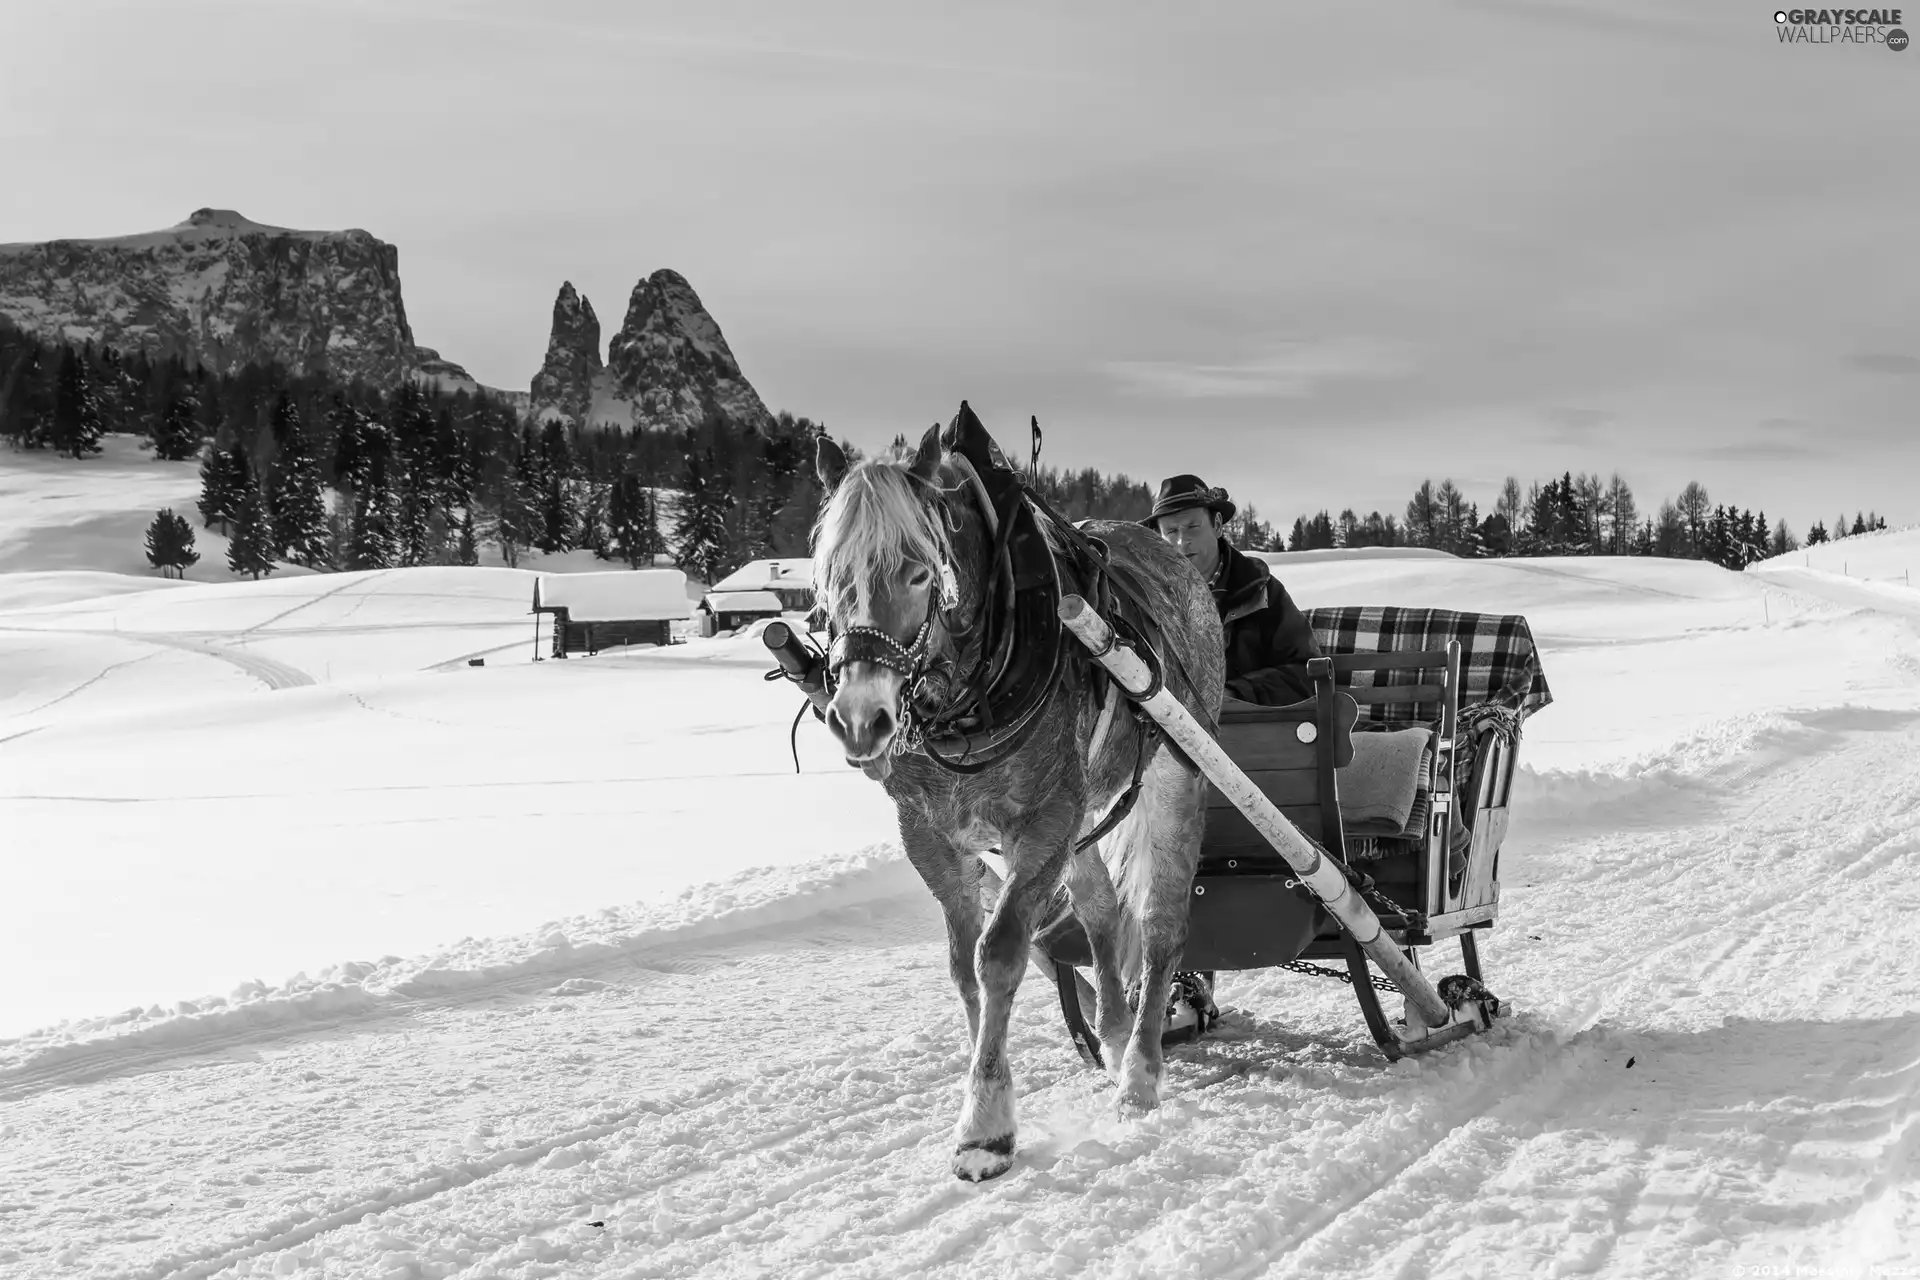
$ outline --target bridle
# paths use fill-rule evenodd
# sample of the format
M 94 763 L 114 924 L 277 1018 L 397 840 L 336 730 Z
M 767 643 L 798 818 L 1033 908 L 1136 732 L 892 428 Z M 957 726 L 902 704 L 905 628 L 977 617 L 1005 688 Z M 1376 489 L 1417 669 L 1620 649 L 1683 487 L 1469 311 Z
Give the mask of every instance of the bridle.
M 923 566 L 936 578 L 925 613 L 912 639 L 905 644 L 881 628 L 861 624 L 839 629 L 829 611 L 827 618 L 829 642 L 824 665 L 825 690 L 830 698 L 836 693 L 844 667 L 854 662 L 865 662 L 894 671 L 902 677 L 901 723 L 891 746 L 891 754 L 902 755 L 921 745 L 926 727 L 938 719 L 941 708 L 928 706 L 923 697 L 923 684 L 937 667 L 949 667 L 957 675 L 971 655 L 971 667 L 981 662 L 979 635 L 980 614 L 992 604 L 996 566 L 990 566 L 974 616 L 965 626 L 955 627 L 951 615 L 959 606 L 958 577 L 945 546 L 937 564 Z M 947 636 L 963 634 L 972 636 L 955 659 L 945 663 L 933 662 L 932 643 L 936 621 Z M 990 534 L 998 531 L 1000 521 L 977 475 L 962 458 L 957 465 L 980 503 Z M 959 531 L 947 498 L 948 493 L 928 478 L 909 472 L 910 480 L 929 491 L 939 508 L 939 518 L 950 533 Z

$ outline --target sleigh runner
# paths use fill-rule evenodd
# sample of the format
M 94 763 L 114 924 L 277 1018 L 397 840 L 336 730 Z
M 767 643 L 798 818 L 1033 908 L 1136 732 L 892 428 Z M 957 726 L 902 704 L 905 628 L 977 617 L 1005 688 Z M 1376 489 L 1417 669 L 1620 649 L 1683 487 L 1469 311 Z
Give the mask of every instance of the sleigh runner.
M 1524 617 L 1364 605 L 1307 611 L 1324 656 L 1308 664 L 1316 696 L 1290 707 L 1265 707 L 1228 699 L 1216 735 L 1229 773 L 1212 777 L 1201 863 L 1192 885 L 1183 970 L 1213 973 L 1278 967 L 1350 981 L 1373 1039 L 1390 1059 L 1451 1042 L 1506 1010 L 1486 992 L 1475 939 L 1498 916 L 1499 862 L 1522 722 L 1552 700 Z M 1465 973 L 1432 987 L 1446 1013 L 1432 1003 L 1396 1024 L 1381 1004 L 1382 993 L 1416 994 L 1375 972 L 1361 943 L 1227 792 L 1239 786 L 1257 790 L 1287 823 L 1332 858 L 1410 970 L 1408 986 L 1421 987 L 1419 954 L 1426 947 L 1457 937 Z M 1051 960 L 1070 1037 L 1091 1066 L 1101 1062 L 1082 1007 L 1087 987 L 1075 970 L 1090 963 L 1085 937 L 1069 914 L 1054 921 L 1035 943 Z M 1175 1010 L 1171 1039 L 1204 1031 L 1210 1007 Z

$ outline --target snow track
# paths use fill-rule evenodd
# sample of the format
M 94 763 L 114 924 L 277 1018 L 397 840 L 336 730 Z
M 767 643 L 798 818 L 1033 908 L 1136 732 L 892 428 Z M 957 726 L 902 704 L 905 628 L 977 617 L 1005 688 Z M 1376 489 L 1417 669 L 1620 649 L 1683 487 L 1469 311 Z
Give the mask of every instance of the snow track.
M 1759 768 L 1732 750 L 1691 816 L 1511 841 L 1506 913 L 1484 949 L 1495 986 L 1520 1012 L 1494 1035 L 1391 1068 L 1373 1050 L 1345 987 L 1282 974 L 1230 975 L 1222 985 L 1228 1020 L 1209 1041 L 1175 1052 L 1166 1106 L 1128 1126 L 1107 1116 L 1105 1082 L 1072 1058 L 1046 986 L 1028 975 L 1012 1036 L 1022 1093 L 1022 1152 L 1012 1176 L 976 1189 L 952 1182 L 944 1158 L 966 1056 L 936 915 L 919 894 L 896 894 L 760 931 L 639 950 L 381 1009 L 376 1016 L 177 1046 L 169 1054 L 70 1064 L 9 1098 L 7 1132 L 58 1132 L 48 1154 L 0 1183 L 0 1216 L 28 1205 L 57 1229 L 0 1264 L 5 1273 L 162 1277 L 301 1273 L 440 1276 L 1246 1276 L 1701 1274 L 1781 1256 L 1893 1263 L 1920 1225 L 1910 1172 L 1920 1117 L 1920 977 L 1869 923 L 1920 910 L 1920 778 L 1887 793 L 1883 760 L 1920 753 L 1920 725 L 1910 713 L 1810 715 Z M 125 1161 L 164 1150 L 166 1172 L 95 1186 L 90 1164 L 50 1153 L 94 1151 Z
M 24 631 L 105 637 L 197 653 L 230 664 L 275 690 L 308 686 L 316 683 L 311 675 L 291 665 L 202 638 L 172 633 L 49 627 L 7 627 L 2 629 L 18 632 Z

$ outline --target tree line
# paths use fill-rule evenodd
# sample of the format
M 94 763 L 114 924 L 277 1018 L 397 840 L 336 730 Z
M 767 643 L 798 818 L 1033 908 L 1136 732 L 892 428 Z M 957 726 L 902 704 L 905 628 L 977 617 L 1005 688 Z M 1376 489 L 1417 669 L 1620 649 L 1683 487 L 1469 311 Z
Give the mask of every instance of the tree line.
M 1374 511 L 1361 518 L 1350 507 L 1334 517 L 1326 510 L 1297 518 L 1287 534 L 1262 519 L 1251 505 L 1237 514 L 1227 531 L 1236 544 L 1251 550 L 1288 551 L 1367 546 L 1431 548 L 1464 557 L 1630 555 L 1705 560 L 1736 571 L 1758 560 L 1799 549 L 1802 544 L 1780 519 L 1770 526 L 1764 512 L 1713 502 L 1705 486 L 1690 481 L 1676 498 L 1663 500 L 1656 512 L 1643 515 L 1627 482 L 1617 472 L 1604 480 L 1596 474 L 1563 472 L 1560 477 L 1523 488 L 1517 477 L 1507 477 L 1489 513 L 1482 517 L 1478 503 L 1468 500 L 1451 479 L 1422 481 L 1399 517 Z M 1876 513 L 1856 513 L 1850 525 L 1842 513 L 1830 532 L 1822 521 L 1807 531 L 1806 545 L 1888 527 Z
M 480 550 L 491 545 L 511 567 L 531 549 L 550 554 L 589 549 L 599 558 L 639 567 L 666 557 L 707 582 L 758 556 L 805 556 L 821 497 L 812 458 L 823 425 L 783 411 L 764 424 L 735 424 L 709 399 L 687 430 L 587 429 L 557 421 L 530 423 L 508 397 L 405 383 L 390 390 L 293 373 L 275 364 L 254 364 L 223 374 L 176 359 L 42 340 L 0 322 L 0 437 L 16 448 L 92 457 L 106 433 L 136 434 L 158 459 L 200 461 L 199 520 L 229 538 L 229 568 L 256 578 L 286 562 L 326 571 L 478 562 Z M 165 571 L 193 564 L 192 531 L 167 510 L 148 528 L 148 558 Z
M 637 568 L 667 559 L 709 584 L 753 558 L 806 556 L 822 496 L 812 463 L 824 425 L 783 411 L 764 425 L 735 424 L 710 401 L 687 430 L 613 429 L 527 421 L 509 398 L 409 384 L 385 390 L 255 363 L 225 375 L 170 358 L 38 340 L 0 319 L 0 437 L 15 447 L 92 457 L 106 432 L 135 434 L 161 459 L 200 459 L 200 521 L 229 537 L 229 568 L 257 578 L 285 561 L 325 571 L 476 562 L 489 545 L 512 567 L 530 550 L 553 554 L 581 549 Z M 1227 526 L 1228 538 L 1245 549 L 1271 551 L 1370 546 L 1431 548 L 1462 556 L 1641 555 L 1702 559 L 1733 569 L 1802 546 L 1784 524 L 1747 509 L 1715 503 L 1697 481 L 1644 516 L 1623 477 L 1568 473 L 1526 487 L 1509 475 L 1486 516 L 1450 479 L 1422 481 L 1403 512 L 1298 516 L 1284 533 L 1248 503 Z M 1140 519 L 1151 509 L 1152 487 L 1122 474 L 1040 467 L 1030 473 L 1033 486 L 1066 518 Z M 194 563 L 191 526 L 165 510 L 148 530 L 148 558 L 165 571 Z M 1887 527 L 1876 513 L 1857 513 L 1809 528 L 1806 545 Z M 851 461 L 862 452 L 841 440 Z

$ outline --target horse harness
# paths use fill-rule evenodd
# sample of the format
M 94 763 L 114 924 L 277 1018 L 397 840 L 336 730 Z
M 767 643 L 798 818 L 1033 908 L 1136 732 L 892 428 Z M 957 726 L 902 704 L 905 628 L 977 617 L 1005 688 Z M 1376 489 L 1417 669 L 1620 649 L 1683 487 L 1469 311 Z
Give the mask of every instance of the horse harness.
M 1148 665 L 1153 680 L 1146 692 L 1128 703 L 1138 738 L 1132 780 L 1109 812 L 1075 847 L 1082 850 L 1112 830 L 1134 806 L 1154 736 L 1162 732 L 1137 705 L 1162 687 L 1164 639 L 1138 583 L 1111 559 L 1107 545 L 1060 516 L 1008 463 L 966 402 L 943 433 L 943 443 L 984 515 L 993 540 L 978 607 L 961 651 L 949 666 L 961 681 L 957 692 L 949 681 L 944 705 L 929 705 L 923 687 L 932 670 L 929 648 L 934 621 L 957 605 L 957 584 L 951 564 L 938 565 L 939 593 L 911 641 L 904 645 L 881 629 L 859 625 L 839 632 L 829 619 L 829 650 L 822 656 L 827 690 L 846 663 L 864 660 L 898 672 L 906 682 L 903 723 L 894 751 L 918 751 L 953 773 L 975 775 L 1011 757 L 1029 740 L 1061 684 L 1089 680 L 1101 715 L 1089 756 L 1097 750 L 1115 710 L 1109 699 L 1124 693 L 1092 659 L 1068 660 L 1074 641 L 1059 619 L 1058 606 L 1069 580 Z M 1066 553 L 1057 555 L 1040 523 L 1050 521 Z M 1194 686 L 1176 655 L 1172 655 L 1189 687 Z

